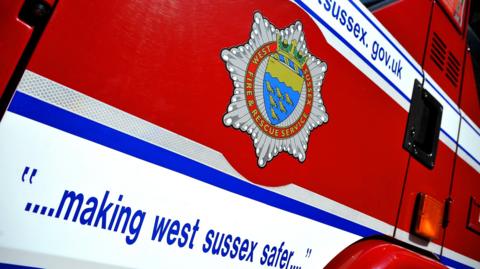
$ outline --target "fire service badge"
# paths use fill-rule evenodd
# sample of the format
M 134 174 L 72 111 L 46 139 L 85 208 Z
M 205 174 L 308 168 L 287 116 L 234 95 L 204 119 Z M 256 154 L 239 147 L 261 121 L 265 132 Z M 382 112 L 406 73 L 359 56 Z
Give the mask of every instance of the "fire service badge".
M 327 68 L 327 64 L 309 53 L 302 27 L 299 21 L 284 29 L 278 29 L 259 13 L 255 13 L 249 41 L 237 47 L 223 50 L 221 56 L 226 65 L 233 83 L 233 95 L 223 118 L 224 124 L 247 133 L 252 137 L 258 160 L 258 166 L 263 167 L 277 155 L 281 152 L 285 151 L 302 162 L 306 159 L 306 152 L 310 133 L 317 127 L 328 121 L 328 116 L 321 97 L 321 87 Z

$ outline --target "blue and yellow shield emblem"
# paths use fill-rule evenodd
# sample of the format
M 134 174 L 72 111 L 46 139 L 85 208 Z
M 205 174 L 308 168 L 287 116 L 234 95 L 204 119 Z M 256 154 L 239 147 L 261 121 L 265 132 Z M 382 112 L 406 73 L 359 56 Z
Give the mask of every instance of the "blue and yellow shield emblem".
M 303 74 L 299 65 L 296 60 L 291 58 L 288 54 L 279 53 L 275 53 L 269 58 L 268 62 L 263 80 L 263 95 L 266 112 L 272 125 L 276 125 L 281 123 L 290 116 L 295 109 L 299 101 L 304 81 Z

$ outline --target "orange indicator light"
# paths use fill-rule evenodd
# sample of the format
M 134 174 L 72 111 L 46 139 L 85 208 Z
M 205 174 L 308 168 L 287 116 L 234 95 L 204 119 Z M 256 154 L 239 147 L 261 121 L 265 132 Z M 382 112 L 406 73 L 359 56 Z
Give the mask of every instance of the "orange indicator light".
M 420 193 L 418 199 L 418 205 L 417 209 L 416 222 L 414 226 L 414 233 L 424 238 L 430 239 L 430 240 L 438 238 L 442 229 L 442 223 L 444 206 L 443 203 L 434 198 L 433 197 L 423 193 Z

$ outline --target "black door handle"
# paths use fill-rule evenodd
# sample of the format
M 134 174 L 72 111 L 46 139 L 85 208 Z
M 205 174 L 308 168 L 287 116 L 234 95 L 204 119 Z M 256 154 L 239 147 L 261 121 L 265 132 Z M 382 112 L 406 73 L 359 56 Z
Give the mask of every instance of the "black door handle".
M 421 83 L 417 80 L 415 80 L 411 103 L 404 140 L 403 147 L 417 160 L 430 169 L 434 168 L 437 149 L 441 122 L 443 110 L 442 106 L 428 91 L 424 89 Z

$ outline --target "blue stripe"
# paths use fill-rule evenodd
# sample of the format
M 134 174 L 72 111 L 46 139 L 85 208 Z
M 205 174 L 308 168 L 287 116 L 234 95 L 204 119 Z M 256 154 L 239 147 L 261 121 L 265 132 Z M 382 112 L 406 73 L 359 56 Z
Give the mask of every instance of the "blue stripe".
M 459 110 L 447 100 L 437 88 L 427 79 L 426 78 L 426 82 L 435 90 L 450 107 L 459 115 L 460 115 L 461 119 L 463 119 L 472 129 L 479 137 L 480 135 L 480 134 L 469 121 L 469 120 L 462 116 Z
M 19 265 L 8 264 L 4 263 L 0 263 L 0 269 L 38 269 L 35 267 L 31 267 Z
M 480 165 L 480 162 L 470 153 L 461 145 L 452 137 L 445 131 L 441 128 L 440 131 L 445 134 L 448 138 L 460 148 L 474 161 L 479 165 Z
M 461 150 L 462 150 L 472 159 L 479 165 L 480 165 L 480 162 L 470 153 L 462 146 L 459 143 L 458 145 Z
M 469 120 L 462 116 L 459 110 L 447 100 L 437 88 L 427 79 L 426 80 L 427 82 L 444 100 L 459 116 L 460 114 L 461 119 L 463 119 L 472 129 L 479 137 L 480 135 L 480 131 L 479 133 L 470 122 Z
M 462 116 L 462 115 L 458 109 L 448 101 L 440 91 L 427 79 L 425 79 L 428 84 L 435 90 L 450 107 L 456 112 L 465 123 L 467 123 L 472 130 L 480 137 L 480 134 L 469 121 L 469 120 Z M 471 154 L 466 151 L 465 152 L 474 159 L 475 162 L 479 163 L 480 162 L 471 155 Z
M 13 100 L 8 110 L 12 112 L 66 132 L 143 160 L 189 176 L 195 179 L 219 188 L 263 203 L 279 209 L 305 217 L 363 237 L 381 234 L 379 232 L 309 205 L 262 188 L 229 175 L 165 149 L 126 134 L 44 102 L 20 92 L 16 92 Z
M 416 65 L 415 65 L 410 61 L 408 57 L 406 57 L 400 49 L 395 45 L 375 23 L 353 2 L 355 1 L 350 0 L 350 3 L 367 19 L 376 29 L 397 51 L 401 54 L 404 58 L 418 73 L 418 74 L 423 76 L 423 73 L 418 69 Z
M 457 139 L 455 139 L 447 133 L 444 129 L 440 128 L 440 131 L 446 135 L 447 137 L 448 138 L 455 144 L 457 145 L 459 143 L 455 140 Z
M 440 131 L 448 137 L 446 138 L 448 138 L 460 148 L 475 162 L 479 165 L 480 165 L 480 161 L 478 160 L 459 143 L 444 130 L 445 129 L 440 128 Z
M 461 117 L 464 121 L 465 122 L 471 127 L 476 134 L 480 137 L 480 132 L 475 129 L 477 128 L 473 128 L 475 127 L 469 122 L 469 120 L 462 116 Z
M 410 102 L 410 98 L 402 91 L 371 63 L 340 35 L 329 25 L 323 20 L 313 11 L 306 5 L 300 0 L 295 0 L 295 2 L 299 5 L 313 17 L 315 18 L 334 35 L 340 40 L 351 50 L 359 57 L 371 68 L 380 76 L 393 88 L 407 101 Z
M 440 262 L 447 266 L 452 267 L 458 269 L 474 269 L 474 267 L 471 267 L 459 262 L 452 259 L 448 258 L 444 256 L 440 256 Z
M 442 94 L 430 81 L 431 80 L 425 79 L 428 84 L 436 91 L 449 106 L 458 114 L 460 114 L 459 110 L 448 101 Z

